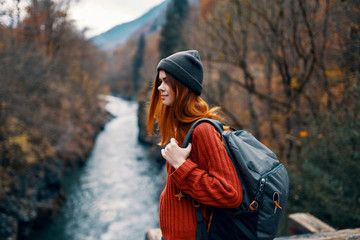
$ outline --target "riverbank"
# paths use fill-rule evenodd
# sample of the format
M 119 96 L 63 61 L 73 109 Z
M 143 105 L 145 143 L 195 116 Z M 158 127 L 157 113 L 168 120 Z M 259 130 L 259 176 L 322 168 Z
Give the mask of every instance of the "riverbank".
M 0 239 L 27 239 L 33 229 L 39 228 L 47 224 L 50 219 L 56 214 L 66 197 L 62 183 L 62 179 L 65 173 L 78 168 L 84 164 L 93 147 L 96 136 L 100 132 L 104 125 L 109 119 L 109 117 L 100 104 L 96 111 L 92 111 L 97 116 L 88 116 L 82 119 L 77 119 L 76 126 L 76 130 L 77 134 L 73 136 L 67 135 L 69 130 L 65 131 L 58 135 L 59 141 L 50 147 L 51 151 L 44 159 L 33 159 L 33 161 L 26 161 L 26 157 L 20 151 L 16 159 L 11 159 L 6 162 L 6 156 L 2 160 L 0 166 Z M 20 147 L 26 147 L 27 140 L 18 139 Z
M 141 143 L 138 138 L 137 114 L 138 106 L 137 102 L 114 97 L 110 97 L 106 108 L 113 117 L 110 121 L 106 123 L 103 130 L 97 135 L 94 147 L 84 166 L 65 175 L 63 183 L 67 198 L 59 212 L 52 220 L 47 227 L 37 231 L 31 235 L 31 240 L 41 240 L 45 239 L 58 240 L 110 239 L 124 239 L 133 240 L 142 239 L 146 230 L 158 226 L 158 205 L 160 192 L 163 188 L 164 175 L 163 162 L 159 163 L 150 158 L 148 154 L 149 146 Z

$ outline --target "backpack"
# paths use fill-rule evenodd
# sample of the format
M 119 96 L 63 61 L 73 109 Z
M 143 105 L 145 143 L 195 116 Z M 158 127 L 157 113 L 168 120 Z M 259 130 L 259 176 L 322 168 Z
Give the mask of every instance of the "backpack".
M 203 118 L 196 121 L 189 130 L 186 136 L 182 147 L 186 147 L 191 140 L 192 132 L 199 123 L 204 122 L 211 123 L 221 135 L 224 141 L 226 150 L 235 167 L 238 176 L 242 185 L 243 197 L 242 203 L 239 207 L 230 209 L 226 208 L 213 208 L 213 212 L 209 229 L 207 231 L 202 214 L 200 204 L 193 204 L 196 208 L 198 222 L 197 227 L 196 240 L 202 239 L 206 240 L 211 239 L 222 240 L 253 239 L 273 239 L 277 232 L 286 205 L 289 192 L 289 180 L 287 172 L 283 164 L 279 162 L 275 154 L 269 149 L 255 138 L 252 134 L 245 130 L 237 130 L 232 128 L 233 131 L 224 131 L 222 122 L 207 118 Z

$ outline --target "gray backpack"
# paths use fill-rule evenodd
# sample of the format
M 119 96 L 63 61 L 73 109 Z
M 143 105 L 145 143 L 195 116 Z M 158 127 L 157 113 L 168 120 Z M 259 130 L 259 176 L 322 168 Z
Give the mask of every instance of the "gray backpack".
M 286 205 L 289 192 L 289 180 L 287 172 L 283 164 L 279 162 L 275 154 L 255 138 L 252 134 L 245 130 L 224 131 L 222 122 L 215 120 L 204 118 L 196 121 L 192 126 L 187 134 L 182 147 L 186 147 L 191 140 L 192 132 L 197 125 L 202 122 L 207 122 L 212 124 L 221 135 L 224 141 L 227 152 L 234 165 L 241 183 L 243 192 L 243 199 L 241 205 L 235 209 L 217 208 L 213 208 L 213 214 L 211 224 L 209 229 L 206 228 L 199 204 L 195 204 L 198 220 L 196 238 L 197 240 L 204 239 L 228 240 L 245 239 L 273 239 L 276 234 Z

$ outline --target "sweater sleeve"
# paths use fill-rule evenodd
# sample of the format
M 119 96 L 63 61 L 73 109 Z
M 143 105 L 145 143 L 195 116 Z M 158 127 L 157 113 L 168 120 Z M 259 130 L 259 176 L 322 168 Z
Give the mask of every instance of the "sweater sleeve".
M 239 206 L 242 200 L 242 190 L 240 180 L 238 179 L 236 171 L 231 160 L 227 154 L 226 150 L 221 140 L 221 136 L 210 123 L 205 122 L 198 125 L 194 130 L 192 138 L 192 151 L 189 158 L 177 169 L 170 176 L 175 183 L 177 187 L 201 203 L 215 207 L 232 208 Z

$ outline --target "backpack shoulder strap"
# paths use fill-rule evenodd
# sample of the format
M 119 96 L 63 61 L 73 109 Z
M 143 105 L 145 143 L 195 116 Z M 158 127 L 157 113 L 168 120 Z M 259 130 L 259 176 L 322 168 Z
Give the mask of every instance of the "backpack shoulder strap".
M 191 127 L 188 132 L 186 136 L 182 145 L 182 148 L 186 148 L 191 141 L 193 130 L 194 132 L 195 127 L 199 124 L 203 122 L 207 122 L 213 125 L 217 131 L 218 131 L 221 135 L 224 130 L 223 129 L 223 125 L 225 125 L 221 122 L 220 121 L 208 118 L 203 118 L 196 120 Z

